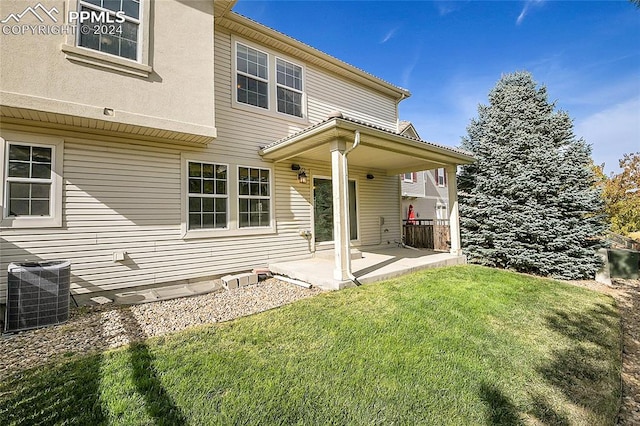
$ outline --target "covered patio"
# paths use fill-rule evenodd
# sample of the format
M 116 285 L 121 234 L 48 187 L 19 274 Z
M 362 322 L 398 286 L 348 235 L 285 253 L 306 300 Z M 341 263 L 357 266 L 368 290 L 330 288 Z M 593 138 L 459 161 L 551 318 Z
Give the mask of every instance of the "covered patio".
M 373 249 L 362 251 L 352 251 L 351 267 L 353 278 L 343 287 L 347 287 L 376 282 L 393 278 L 425 269 L 466 263 L 466 257 L 459 255 L 454 255 L 450 253 L 399 247 L 392 248 Z M 268 265 L 271 272 L 306 282 L 320 288 L 328 290 L 335 289 L 335 280 L 333 274 L 334 260 L 332 256 L 319 255 L 311 259 L 275 263 Z
M 468 152 L 415 139 L 384 128 L 348 118 L 337 111 L 327 119 L 290 136 L 263 147 L 259 152 L 262 157 L 275 163 L 312 161 L 331 165 L 332 227 L 333 249 L 330 253 L 331 263 L 319 258 L 295 262 L 270 264 L 271 270 L 277 269 L 292 278 L 297 278 L 330 289 L 338 289 L 350 286 L 355 282 L 374 280 L 380 274 L 368 275 L 378 269 L 375 265 L 387 262 L 389 267 L 408 272 L 421 264 L 428 265 L 438 261 L 434 256 L 440 256 L 442 260 L 459 262 L 462 255 L 460 241 L 456 178 L 457 165 L 472 163 L 474 159 Z M 449 196 L 448 219 L 450 230 L 450 253 L 424 252 L 419 256 L 404 248 L 403 254 L 384 254 L 361 247 L 368 255 L 352 261 L 351 251 L 352 247 L 350 226 L 349 173 L 350 167 L 365 168 L 381 172 L 388 177 L 397 176 L 403 173 L 440 168 L 445 168 L 447 175 Z M 397 197 L 399 218 L 403 217 L 399 200 L 401 196 L 399 178 L 397 194 L 387 193 L 380 194 L 380 202 L 394 202 L 387 197 Z M 302 270 L 311 271 L 316 270 L 323 278 L 314 278 L 310 272 L 297 272 L 290 265 L 297 265 Z M 403 267 L 399 259 L 411 259 Z M 310 245 L 315 246 L 314 234 Z M 402 229 L 402 218 L 397 228 Z M 361 273 L 373 267 L 370 272 Z

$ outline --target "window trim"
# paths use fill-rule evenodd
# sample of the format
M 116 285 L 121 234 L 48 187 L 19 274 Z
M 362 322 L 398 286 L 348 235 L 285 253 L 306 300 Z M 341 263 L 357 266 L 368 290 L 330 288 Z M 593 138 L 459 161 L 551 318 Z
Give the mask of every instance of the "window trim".
M 235 98 L 238 103 L 249 107 L 258 108 L 261 110 L 270 110 L 272 97 L 270 92 L 270 76 L 271 72 L 270 61 L 270 57 L 269 53 L 240 42 L 235 43 L 234 55 L 235 83 L 236 90 L 235 91 Z M 242 75 L 248 78 L 256 80 L 267 84 L 267 106 L 266 108 L 248 103 L 240 102 L 237 100 L 238 78 L 238 74 Z M 248 49 L 254 50 L 265 55 L 267 62 L 266 68 L 267 74 L 267 78 L 265 79 L 257 75 L 253 75 L 248 72 L 237 70 L 238 58 L 238 45 L 242 45 Z
M 276 197 L 274 184 L 275 180 L 275 171 L 272 164 L 259 161 L 248 161 L 244 159 L 239 162 L 237 158 L 226 156 L 216 156 L 212 159 L 211 154 L 194 152 L 182 152 L 180 162 L 181 183 L 180 198 L 181 211 L 180 228 L 181 239 L 187 240 L 209 238 L 222 238 L 239 236 L 266 235 L 276 234 L 277 230 L 275 214 Z M 188 162 L 223 164 L 228 166 L 227 183 L 227 207 L 228 211 L 227 228 L 188 230 Z M 238 200 L 239 186 L 239 167 L 259 168 L 269 170 L 270 176 L 270 227 L 239 228 L 239 204 Z
M 304 68 L 300 65 L 279 56 L 275 56 L 274 60 L 275 66 L 274 70 L 275 74 L 274 79 L 276 95 L 275 100 L 275 111 L 280 114 L 288 116 L 300 118 L 304 118 L 305 114 L 304 102 L 305 92 L 305 73 Z M 278 111 L 278 102 L 277 91 L 278 87 L 282 87 L 286 90 L 292 91 L 301 95 L 301 103 L 300 107 L 302 116 L 299 116 L 285 113 L 285 112 Z M 278 83 L 278 72 L 277 68 L 278 60 L 285 62 L 289 64 L 300 68 L 301 74 L 301 90 L 296 89 L 283 84 Z
M 435 182 L 438 187 L 443 188 L 447 186 L 447 178 L 446 176 L 447 172 L 445 168 L 439 168 L 435 169 Z M 440 176 L 441 176 L 440 172 L 442 169 L 442 183 L 440 183 Z
M 0 228 L 45 228 L 62 227 L 63 203 L 63 156 L 64 142 L 62 138 L 58 138 L 14 132 L 1 132 L 0 137 L 0 173 L 2 177 L 2 185 L 0 185 Z M 51 185 L 49 216 L 20 216 L 16 217 L 8 216 L 8 151 L 10 145 L 25 145 L 52 148 L 52 156 Z
M 236 212 L 237 228 L 241 230 L 257 230 L 272 229 L 274 226 L 274 188 L 272 183 L 273 181 L 273 169 L 267 167 L 238 164 L 236 167 Z M 256 169 L 269 171 L 269 226 L 254 226 L 240 227 L 240 199 L 263 199 L 268 198 L 263 196 L 240 195 L 240 178 L 239 169 L 241 168 Z
M 149 51 L 150 41 L 149 22 L 151 0 L 140 0 L 140 6 L 138 40 L 138 59 L 134 60 L 85 47 L 79 46 L 79 34 L 68 34 L 66 38 L 66 43 L 62 44 L 61 49 L 67 60 L 87 64 L 109 70 L 116 71 L 140 77 L 148 78 L 152 74 L 153 70 L 150 61 L 150 55 Z M 71 11 L 79 11 L 80 7 L 80 0 L 70 1 L 69 7 Z
M 417 172 L 412 172 L 408 173 L 404 173 L 403 176 L 403 182 L 408 183 L 416 183 L 417 181 Z M 411 174 L 411 178 L 409 179 L 405 178 L 407 174 Z
M 285 56 L 263 47 L 258 47 L 253 43 L 231 34 L 231 62 L 232 70 L 230 83 L 232 88 L 231 105 L 232 108 L 254 113 L 275 117 L 304 124 L 309 124 L 306 87 L 305 79 L 307 74 L 306 66 Z M 237 47 L 240 44 L 263 53 L 267 55 L 268 71 L 268 108 L 264 108 L 244 103 L 238 101 L 237 88 L 238 83 L 237 78 L 238 74 L 237 65 Z M 301 103 L 302 117 L 296 116 L 277 111 L 277 76 L 276 59 L 280 59 L 301 68 L 302 72 L 302 98 Z M 286 86 L 282 86 L 288 89 L 295 90 Z
M 143 12 L 143 4 L 144 0 L 138 0 L 139 8 L 138 12 L 139 16 L 138 18 L 134 18 L 125 14 L 124 16 L 126 21 L 136 24 L 138 27 L 136 45 L 136 59 L 126 58 L 122 56 L 113 54 L 99 50 L 88 48 L 80 45 L 80 40 L 82 35 L 82 31 L 76 31 L 76 46 L 105 54 L 111 56 L 140 63 L 142 58 L 142 46 Z M 96 5 L 85 0 L 78 0 L 78 10 L 80 11 L 83 6 L 98 12 L 104 12 L 111 14 L 115 17 L 116 12 L 112 10 Z M 78 29 L 82 24 L 78 22 Z
M 188 232 L 211 231 L 225 231 L 229 229 L 230 217 L 230 199 L 229 195 L 230 189 L 230 184 L 229 180 L 230 172 L 229 173 L 230 168 L 229 164 L 222 162 L 212 162 L 208 160 L 204 160 L 186 159 L 186 172 L 187 174 L 186 179 L 187 183 L 186 206 L 187 211 L 186 224 L 187 230 Z M 189 229 L 189 199 L 193 194 L 194 197 L 198 195 L 189 192 L 188 181 L 192 177 L 188 176 L 189 170 L 189 163 L 210 164 L 217 166 L 227 166 L 227 176 L 226 180 L 227 186 L 225 195 L 213 194 L 199 194 L 201 198 L 210 198 L 214 199 L 223 198 L 227 200 L 225 212 L 226 214 L 226 226 L 222 228 L 211 228 Z

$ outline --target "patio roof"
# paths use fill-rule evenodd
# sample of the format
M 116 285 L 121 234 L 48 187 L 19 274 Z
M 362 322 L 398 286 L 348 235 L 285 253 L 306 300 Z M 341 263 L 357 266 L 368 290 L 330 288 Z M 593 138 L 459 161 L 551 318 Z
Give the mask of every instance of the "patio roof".
M 364 167 L 374 170 L 382 170 L 388 175 L 438 168 L 449 165 L 468 164 L 476 161 L 469 152 L 412 138 L 378 126 L 343 116 L 341 113 L 337 113 L 327 119 L 294 134 L 263 147 L 259 152 L 263 158 L 277 162 L 285 161 L 294 158 L 322 161 L 330 161 L 329 145 L 337 140 L 345 141 L 347 149 L 353 144 L 355 131 L 360 132 L 360 146 L 349 155 L 349 165 Z

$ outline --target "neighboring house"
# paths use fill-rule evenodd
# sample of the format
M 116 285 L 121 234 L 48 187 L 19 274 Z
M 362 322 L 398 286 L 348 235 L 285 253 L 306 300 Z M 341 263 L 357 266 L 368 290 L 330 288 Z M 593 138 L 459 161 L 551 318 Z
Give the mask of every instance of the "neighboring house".
M 416 219 L 429 220 L 448 220 L 448 214 L 449 197 L 447 185 L 447 174 L 444 166 L 430 170 L 426 170 L 414 172 L 408 172 L 401 175 L 402 185 L 402 201 L 403 219 L 407 219 L 408 215 L 409 205 L 413 206 L 414 212 Z M 412 123 L 405 121 L 400 121 L 399 132 L 403 135 L 420 140 L 420 137 Z
M 0 75 L 0 209 L 0 268 L 5 271 L 10 261 L 70 259 L 73 292 L 82 293 L 176 282 L 246 270 L 276 261 L 311 258 L 317 249 L 335 250 L 334 289 L 351 282 L 349 246 L 379 247 L 384 222 L 385 240 L 401 240 L 402 214 L 399 173 L 445 166 L 450 183 L 458 164 L 473 161 L 469 154 L 398 134 L 397 106 L 409 92 L 232 11 L 233 1 L 144 0 L 100 1 L 52 0 L 41 3 L 58 11 L 101 12 L 112 20 L 124 16 L 123 33 L 114 35 L 72 34 L 65 32 L 2 36 Z M 3 0 L 0 4 L 0 20 L 38 23 L 34 14 L 21 14 L 34 3 Z M 460 255 L 459 234 L 455 227 L 451 252 Z M 0 304 L 5 300 L 6 274 L 0 273 Z M 457 226 L 457 206 L 452 202 L 447 214 Z M 115 3 L 122 11 L 109 10 Z

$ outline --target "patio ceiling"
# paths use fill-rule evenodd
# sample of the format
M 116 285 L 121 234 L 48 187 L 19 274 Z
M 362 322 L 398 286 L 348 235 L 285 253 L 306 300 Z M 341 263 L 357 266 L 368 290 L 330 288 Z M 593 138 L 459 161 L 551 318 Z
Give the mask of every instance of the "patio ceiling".
M 330 147 L 334 141 L 345 141 L 347 149 L 354 144 L 355 131 L 360 131 L 360 145 L 349 154 L 349 165 L 382 171 L 389 175 L 444 167 L 449 165 L 468 164 L 475 161 L 471 154 L 464 151 L 410 138 L 379 127 L 340 116 L 336 116 L 262 148 L 259 153 L 264 159 L 280 162 L 294 159 L 304 159 L 331 162 Z

